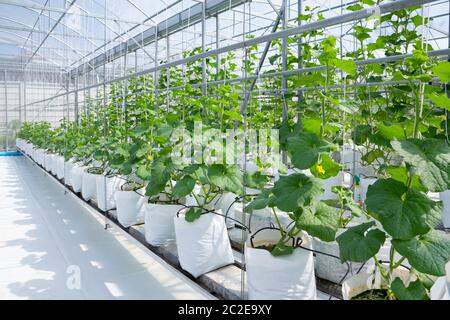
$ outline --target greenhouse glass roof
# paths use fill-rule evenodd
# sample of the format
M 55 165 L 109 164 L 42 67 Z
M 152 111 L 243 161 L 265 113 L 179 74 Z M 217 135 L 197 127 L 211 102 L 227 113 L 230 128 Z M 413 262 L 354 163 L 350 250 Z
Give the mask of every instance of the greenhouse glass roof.
M 202 10 L 202 1 L 195 0 L 159 0 L 155 1 L 131 0 L 0 0 L 0 61 L 8 66 L 23 68 L 36 64 L 40 66 L 51 66 L 66 72 L 94 61 L 98 67 L 100 54 L 112 54 L 114 59 L 122 56 L 125 51 L 136 51 L 145 60 L 154 61 L 155 49 L 145 47 L 151 42 L 149 38 L 158 25 L 158 32 L 164 32 L 171 35 L 170 44 L 162 43 L 159 48 L 160 55 L 168 45 L 170 49 L 168 56 L 178 56 L 185 48 L 201 45 L 201 20 L 206 19 L 206 45 L 215 46 L 214 42 L 219 41 L 221 45 L 243 40 L 244 34 L 260 35 L 270 32 L 284 0 L 212 0 L 206 1 L 204 16 Z M 437 1 L 428 7 L 427 15 L 434 18 L 429 27 L 429 41 L 435 41 L 435 48 L 446 48 L 448 44 L 448 1 Z M 355 2 L 350 0 L 301 1 L 301 6 L 320 6 L 325 18 L 342 14 L 345 7 Z M 288 26 L 297 26 L 298 5 L 297 1 L 289 1 Z M 219 15 L 220 23 L 220 34 L 216 34 L 216 27 L 212 17 Z M 345 33 L 345 26 L 329 30 L 330 33 Z M 353 46 L 344 41 L 343 46 Z

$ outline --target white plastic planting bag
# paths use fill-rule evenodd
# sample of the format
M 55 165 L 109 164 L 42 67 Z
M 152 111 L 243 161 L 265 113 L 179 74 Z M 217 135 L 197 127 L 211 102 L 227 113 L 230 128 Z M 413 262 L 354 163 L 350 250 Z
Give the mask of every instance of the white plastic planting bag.
M 185 207 L 180 205 L 160 204 L 150 204 L 148 203 L 144 205 L 145 207 L 145 238 L 148 243 L 154 246 L 160 246 L 165 244 L 169 241 L 175 239 L 175 235 L 174 218 L 179 210 L 183 209 Z
M 71 160 L 65 162 L 64 172 L 65 184 L 68 186 L 72 186 L 72 171 L 75 165 Z
M 81 192 L 82 188 L 82 179 L 83 173 L 87 168 L 82 166 L 76 165 L 75 164 L 71 171 L 71 184 L 73 189 L 75 193 Z
M 349 300 L 356 296 L 369 290 L 382 288 L 386 287 L 385 282 L 381 276 L 379 270 L 373 265 L 359 273 L 344 281 L 342 285 L 342 294 L 344 300 Z M 397 276 L 402 280 L 405 286 L 409 286 L 409 282 L 417 280 L 416 276 L 412 275 L 408 269 L 401 266 L 398 268 L 393 270 L 392 277 L 394 280 Z M 388 268 L 384 266 L 386 269 Z
M 362 201 L 366 201 L 366 197 L 368 189 L 369 186 L 373 184 L 378 180 L 374 178 L 364 178 L 360 180 L 360 191 L 361 199 Z
M 96 176 L 98 176 L 87 172 L 87 169 L 85 169 L 82 174 L 82 185 L 81 192 L 83 199 L 87 201 L 92 200 L 96 201 Z
M 40 149 L 39 149 L 37 150 L 36 151 L 36 160 L 35 158 L 36 162 L 40 165 L 42 165 L 43 161 L 43 154 L 44 150 Z
M 327 280 L 337 284 L 349 278 L 354 274 L 356 274 L 361 267 L 366 268 L 371 262 L 367 262 L 363 267 L 363 263 L 358 263 L 352 262 L 342 263 L 340 259 L 340 252 L 338 243 L 336 241 L 330 242 L 326 242 L 314 237 L 313 240 L 313 248 L 319 252 L 314 256 L 315 264 L 315 270 L 316 274 L 319 278 Z M 338 235 L 346 230 L 340 229 L 339 228 Z M 325 254 L 333 255 L 334 257 L 329 256 Z
M 235 217 L 235 211 L 237 206 L 237 202 L 236 199 L 238 196 L 233 193 L 229 192 L 224 192 L 221 196 L 217 202 L 216 201 L 215 207 L 217 210 L 221 210 L 225 217 L 227 228 L 233 228 L 236 222 L 234 221 Z M 230 219 L 227 218 L 232 218 Z
M 443 203 L 443 214 L 442 218 L 443 224 L 445 228 L 450 228 L 450 190 L 446 190 L 448 191 L 442 192 L 440 194 L 440 199 Z
M 447 281 L 446 277 L 441 277 L 436 280 L 434 284 L 431 288 L 430 291 L 430 299 L 433 300 L 450 300 L 450 293 L 448 290 Z
M 125 227 L 129 227 L 133 225 L 139 224 L 144 222 L 144 214 L 142 208 L 147 199 L 148 198 L 144 197 L 133 191 L 116 191 L 115 195 L 117 214 L 117 218 L 120 224 Z
M 293 254 L 283 256 L 275 257 L 268 251 L 264 249 L 256 249 L 251 247 L 250 238 L 245 247 L 248 290 L 248 298 L 251 300 L 316 300 L 316 288 L 313 253 L 310 251 L 300 248 L 295 249 Z M 276 243 L 280 238 L 280 234 L 278 230 L 265 230 L 258 233 L 253 241 L 254 245 L 272 243 Z M 311 248 L 311 240 L 305 233 L 302 246 Z
M 63 156 L 56 156 L 56 174 L 58 179 L 60 179 L 64 178 L 65 166 L 65 160 Z
M 102 175 L 98 175 L 96 178 L 96 185 L 97 205 L 100 210 L 105 211 L 111 210 L 116 208 L 115 193 L 120 190 L 120 188 L 124 183 L 125 181 L 116 176 L 110 177 L 106 177 Z
M 336 176 L 328 179 L 322 180 L 321 181 L 323 184 L 325 191 L 324 189 L 324 194 L 322 195 L 321 200 L 334 200 L 339 199 L 338 195 L 332 192 L 332 187 L 335 186 L 341 186 L 343 181 L 343 173 L 342 171 Z
M 56 175 L 57 173 L 58 157 L 57 155 L 53 155 L 52 159 L 51 164 L 50 170 L 53 175 Z
M 186 222 L 183 210 L 179 216 L 174 217 L 177 248 L 180 263 L 181 267 L 195 277 L 199 277 L 201 275 L 224 266 L 234 263 L 234 257 L 228 235 L 224 217 L 212 213 L 204 214 L 198 219 L 193 222 Z
M 45 156 L 45 166 L 44 166 L 47 171 L 47 172 L 51 172 L 52 166 L 53 168 L 53 163 L 54 155 L 49 153 L 48 152 Z

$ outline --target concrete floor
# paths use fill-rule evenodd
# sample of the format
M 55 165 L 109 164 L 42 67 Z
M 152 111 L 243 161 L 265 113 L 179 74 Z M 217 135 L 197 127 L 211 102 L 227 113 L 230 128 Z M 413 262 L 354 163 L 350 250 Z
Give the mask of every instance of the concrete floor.
M 138 243 L 123 231 L 113 227 L 106 232 L 103 227 L 103 219 L 95 214 L 90 208 L 82 204 L 70 195 L 64 195 L 64 188 L 23 157 L 0 157 L 0 299 L 204 299 L 213 298 L 209 294 Z

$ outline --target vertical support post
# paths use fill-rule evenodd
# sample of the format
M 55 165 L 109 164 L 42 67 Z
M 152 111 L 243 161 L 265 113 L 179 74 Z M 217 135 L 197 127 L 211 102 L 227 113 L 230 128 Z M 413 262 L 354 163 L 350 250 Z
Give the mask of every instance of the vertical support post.
M 155 110 L 158 110 L 158 80 L 159 82 L 158 76 L 158 72 L 155 68 L 154 74 L 154 88 L 155 106 Z M 158 25 L 156 25 L 155 28 L 155 36 L 154 34 L 155 40 L 155 67 L 156 69 L 159 65 L 158 60 Z
M 206 34 L 206 1 L 202 1 L 202 11 L 201 36 L 201 40 L 202 52 L 203 54 L 206 50 L 206 42 L 205 38 Z M 202 96 L 206 96 L 206 59 L 202 57 Z
M 286 100 L 287 80 L 286 76 L 282 75 L 282 96 L 283 100 L 282 107 L 283 105 L 282 113 L 282 117 L 283 121 L 286 121 L 288 117 L 288 108 Z M 287 70 L 287 39 L 285 36 L 282 40 L 282 70 L 283 72 Z M 288 0 L 283 0 L 283 15 L 282 24 L 283 30 L 285 30 L 287 26 L 288 20 Z
M 170 107 L 170 68 L 167 68 L 166 73 L 166 78 L 167 82 L 166 89 L 166 110 L 168 111 Z M 169 62 L 170 56 L 170 37 L 167 33 L 166 38 L 166 61 Z
M 127 126 L 127 100 L 128 86 L 128 82 L 127 78 L 123 81 L 122 104 L 122 113 L 125 126 Z M 127 70 L 127 54 L 125 53 L 123 57 L 123 76 L 126 76 Z M 128 46 L 125 51 L 126 52 L 128 52 Z M 127 132 L 127 127 L 125 129 Z
M 297 113 L 297 124 L 299 129 L 301 130 L 303 129 L 302 114 L 303 93 L 302 90 L 298 90 L 297 95 L 297 106 L 298 110 Z M 303 59 L 302 54 L 303 56 L 302 45 L 302 38 L 300 35 L 298 38 L 298 50 L 297 54 L 298 62 L 298 67 L 299 69 L 303 68 Z M 302 13 L 302 1 L 298 0 L 298 7 L 297 7 L 299 17 Z M 298 19 L 298 26 L 301 26 L 301 19 Z M 298 76 L 301 77 L 301 75 Z
M 78 124 L 79 122 L 79 82 L 78 73 L 75 77 L 74 81 L 75 83 L 75 94 L 74 101 L 75 107 L 74 105 L 75 111 L 74 109 L 75 117 L 75 123 Z
M 450 144 L 449 136 L 448 127 L 450 120 L 450 114 L 448 110 L 446 110 L 446 133 L 447 143 Z M 450 0 L 449 1 L 449 9 L 448 20 L 449 28 L 448 33 L 449 31 L 448 42 L 448 46 L 450 49 Z M 449 97 L 450 99 L 450 83 L 446 83 L 445 86 L 447 93 L 447 97 Z M 450 62 L 450 54 L 448 57 L 448 61 Z M 449 291 L 450 289 L 450 282 L 449 284 Z
M 19 123 L 22 123 L 22 94 L 23 86 L 21 82 L 19 82 L 18 85 L 18 103 L 19 119 Z
M 8 144 L 8 133 L 9 135 L 8 128 L 8 93 L 7 76 L 7 72 L 5 68 L 4 71 L 4 83 L 5 103 L 5 144 L 4 149 L 7 151 L 9 151 Z
M 219 16 L 217 15 L 215 20 L 216 24 L 216 30 L 215 34 L 216 38 L 216 49 L 220 48 L 219 47 L 219 39 L 220 41 L 219 33 L 220 27 Z M 216 60 L 217 58 L 216 65 L 216 80 L 218 80 L 218 76 L 220 72 L 220 54 L 217 54 Z
M 108 63 L 106 47 L 105 45 L 104 49 L 105 61 L 103 65 L 103 107 L 105 110 L 106 106 L 106 98 L 107 100 L 106 93 L 106 64 Z M 107 0 L 105 0 L 104 7 L 105 11 L 104 12 L 105 19 L 104 24 L 105 28 L 104 29 L 104 40 L 106 44 L 107 38 L 107 26 L 106 22 L 107 14 Z M 103 175 L 104 191 L 104 203 L 106 207 L 107 205 L 107 199 L 106 195 L 107 193 L 106 186 L 106 177 L 104 173 Z M 104 141 L 106 140 L 107 134 L 106 112 L 104 112 Z M 107 230 L 109 226 L 108 218 L 108 214 L 106 210 L 105 213 L 105 230 Z M 102 147 L 106 148 L 106 144 Z
M 70 112 L 69 99 L 69 95 L 70 77 L 70 73 L 67 73 L 66 78 L 66 83 L 65 87 L 66 91 L 65 98 L 65 102 L 67 113 L 67 121 L 70 121 Z
M 26 76 L 24 71 L 23 73 L 23 98 L 24 117 L 23 119 L 25 123 L 27 120 L 27 85 Z

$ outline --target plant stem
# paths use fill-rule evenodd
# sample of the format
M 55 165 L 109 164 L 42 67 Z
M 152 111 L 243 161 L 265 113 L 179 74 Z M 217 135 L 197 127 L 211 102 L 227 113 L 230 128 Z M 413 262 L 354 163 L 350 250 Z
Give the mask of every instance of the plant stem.
M 279 228 L 281 233 L 283 237 L 285 236 L 285 232 L 283 228 L 276 212 L 274 208 L 272 208 L 273 213 Z

